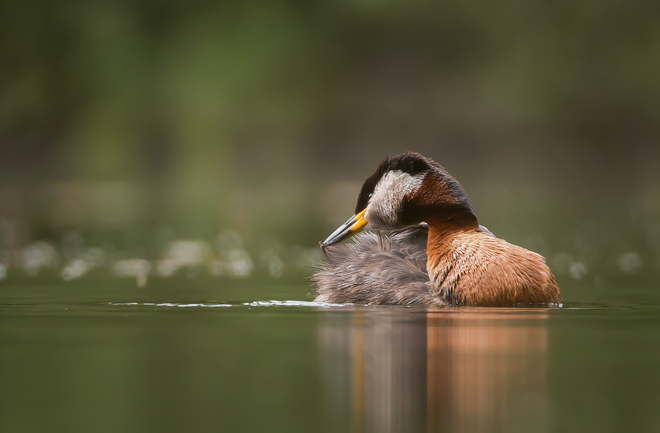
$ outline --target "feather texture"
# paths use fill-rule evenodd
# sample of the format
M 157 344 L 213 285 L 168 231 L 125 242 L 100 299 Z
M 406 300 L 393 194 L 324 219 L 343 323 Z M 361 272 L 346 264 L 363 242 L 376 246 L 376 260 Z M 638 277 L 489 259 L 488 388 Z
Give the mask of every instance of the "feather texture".
M 553 275 L 542 256 L 499 239 L 481 225 L 477 230 L 453 232 L 444 230 L 441 235 L 433 229 L 430 242 L 428 225 L 422 224 L 414 227 L 393 231 L 388 235 L 382 232 L 364 232 L 356 235 L 353 242 L 324 248 L 325 260 L 312 278 L 317 288 L 317 302 L 393 305 L 433 304 L 438 305 L 501 305 L 561 303 L 561 294 Z M 433 259 L 429 267 L 427 252 L 432 254 Z
M 431 290 L 429 277 L 427 271 L 427 252 L 428 227 L 425 223 L 417 226 L 391 232 L 387 235 L 381 232 L 364 232 L 355 236 L 354 241 L 335 246 L 326 247 L 324 260 L 320 268 L 312 277 L 316 284 L 318 294 L 316 301 L 339 303 L 378 304 L 382 305 L 393 304 L 444 304 Z

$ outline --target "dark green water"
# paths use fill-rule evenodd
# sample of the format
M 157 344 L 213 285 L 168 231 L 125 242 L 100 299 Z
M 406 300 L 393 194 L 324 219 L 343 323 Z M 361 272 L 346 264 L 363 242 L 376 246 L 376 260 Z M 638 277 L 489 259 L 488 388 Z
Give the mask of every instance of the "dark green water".
M 324 307 L 271 302 L 249 305 L 256 301 L 309 300 L 307 282 L 282 283 L 182 278 L 150 281 L 146 288 L 137 289 L 133 280 L 91 277 L 68 283 L 43 277 L 33 279 L 11 278 L 0 282 L 0 432 L 57 432 L 263 431 L 302 432 L 327 431 L 567 432 L 660 431 L 660 297 L 655 287 L 571 287 L 564 293 L 581 301 L 567 302 L 562 309 L 445 309 L 362 307 Z

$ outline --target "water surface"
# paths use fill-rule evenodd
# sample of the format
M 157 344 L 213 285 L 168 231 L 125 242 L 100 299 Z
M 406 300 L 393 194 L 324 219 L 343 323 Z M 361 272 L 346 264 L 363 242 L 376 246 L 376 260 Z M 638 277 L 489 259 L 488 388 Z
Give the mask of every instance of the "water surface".
M 566 302 L 563 308 L 426 308 L 341 306 L 311 303 L 307 281 L 283 283 L 184 278 L 151 282 L 140 290 L 128 279 L 90 278 L 68 283 L 45 278 L 6 279 L 0 286 L 0 432 L 64 431 L 69 432 L 225 431 L 530 432 L 566 432 L 660 431 L 660 299 L 654 287 L 569 290 L 583 295 L 580 302 Z

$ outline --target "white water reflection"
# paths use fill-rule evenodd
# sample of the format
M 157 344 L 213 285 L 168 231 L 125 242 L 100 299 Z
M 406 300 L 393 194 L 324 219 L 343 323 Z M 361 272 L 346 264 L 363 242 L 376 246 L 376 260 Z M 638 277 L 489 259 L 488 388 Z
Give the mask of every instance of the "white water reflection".
M 196 307 L 203 308 L 226 307 L 303 307 L 326 308 L 332 308 L 351 307 L 353 304 L 336 304 L 325 302 L 302 301 L 290 300 L 283 301 L 273 300 L 267 301 L 257 301 L 238 303 L 183 303 L 165 302 L 161 303 L 139 302 L 125 302 L 121 303 L 115 302 L 109 302 L 108 305 L 117 306 L 145 306 L 168 307 Z
M 546 400 L 547 390 L 548 313 L 539 310 L 486 312 L 475 310 L 421 312 L 402 315 L 400 310 L 387 314 L 364 314 L 359 311 L 351 324 L 330 312 L 320 334 L 329 431 L 410 432 L 420 431 L 495 432 L 504 430 L 529 431 L 547 431 L 552 421 L 552 405 Z
M 159 303 L 154 303 L 146 302 L 140 303 L 136 302 L 122 303 L 110 302 L 109 305 L 116 306 L 135 306 L 140 307 L 144 306 L 151 307 L 162 307 L 185 308 L 211 308 L 226 307 L 230 307 L 235 306 L 231 304 L 197 303 L 171 303 L 167 302 Z
M 244 303 L 243 305 L 248 306 L 270 307 L 273 306 L 300 307 L 317 307 L 321 308 L 340 307 L 349 307 L 353 304 L 337 304 L 325 302 L 303 301 L 297 301 L 293 300 L 283 301 L 271 300 L 269 301 L 257 301 Z

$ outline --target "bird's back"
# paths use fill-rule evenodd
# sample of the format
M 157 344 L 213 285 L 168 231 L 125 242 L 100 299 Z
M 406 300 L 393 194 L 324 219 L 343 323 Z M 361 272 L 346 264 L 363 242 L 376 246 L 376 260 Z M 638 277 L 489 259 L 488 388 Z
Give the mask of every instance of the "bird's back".
M 424 223 L 417 226 L 391 232 L 388 236 L 381 233 L 364 232 L 355 236 L 354 242 L 324 248 L 325 257 L 322 265 L 312 277 L 317 287 L 317 301 L 340 303 L 379 304 L 444 304 L 441 300 L 432 293 L 427 268 L 427 251 L 428 228 Z

